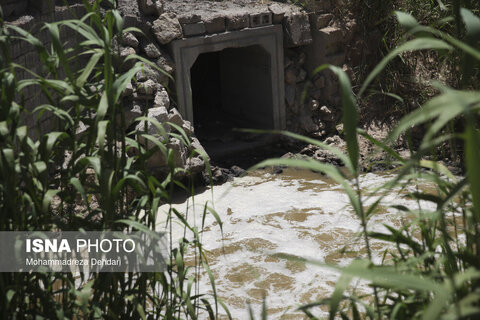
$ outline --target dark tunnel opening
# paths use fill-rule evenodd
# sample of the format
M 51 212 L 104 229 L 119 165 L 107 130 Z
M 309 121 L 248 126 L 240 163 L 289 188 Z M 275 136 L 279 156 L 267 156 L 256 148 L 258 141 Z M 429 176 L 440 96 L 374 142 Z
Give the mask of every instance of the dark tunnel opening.
M 238 128 L 274 129 L 274 122 L 271 71 L 271 57 L 260 45 L 237 48 L 228 48 L 221 51 L 202 53 L 197 59 L 190 71 L 195 133 L 209 153 L 215 154 L 226 150 L 247 148 L 254 140 L 258 140 L 258 134 L 254 138 L 252 134 L 231 130 Z

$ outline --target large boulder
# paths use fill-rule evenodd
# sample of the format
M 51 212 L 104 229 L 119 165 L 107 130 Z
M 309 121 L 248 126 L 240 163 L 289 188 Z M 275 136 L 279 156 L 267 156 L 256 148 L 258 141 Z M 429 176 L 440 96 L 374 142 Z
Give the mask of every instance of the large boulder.
M 163 45 L 167 44 L 173 40 L 182 38 L 183 35 L 181 26 L 178 20 L 175 15 L 167 13 L 163 13 L 158 19 L 154 21 L 153 25 L 152 30 L 155 36 L 159 43 Z
M 188 151 L 185 145 L 182 141 L 174 137 L 169 139 L 171 140 L 169 141 L 168 146 L 173 152 L 173 160 L 176 168 L 184 168 L 186 167 L 186 163 L 188 156 Z
M 142 50 L 145 54 L 147 57 L 152 59 L 160 57 L 161 55 L 160 48 L 159 50 L 158 46 L 153 43 L 149 42 L 142 46 Z
M 161 69 L 167 73 L 171 75 L 175 70 L 175 64 L 173 60 L 170 56 L 169 54 L 162 50 L 161 49 L 161 54 L 159 58 L 156 61 L 156 65 Z
M 163 2 L 158 0 L 138 0 L 139 8 L 142 13 L 146 15 L 155 15 L 157 16 L 163 13 Z
M 186 165 L 185 170 L 186 168 L 187 173 L 193 174 L 197 174 L 202 172 L 205 168 L 205 161 L 199 156 L 195 157 L 189 158 L 186 160 Z
M 154 102 L 154 107 L 163 107 L 168 109 L 170 106 L 170 101 L 168 93 L 165 88 L 166 87 L 160 86 L 160 89 L 158 89 L 155 95 Z
M 153 95 L 157 90 L 157 85 L 153 80 L 149 79 L 144 82 L 140 82 L 138 83 L 137 92 L 144 95 L 153 96 Z
M 291 12 L 285 16 L 284 23 L 284 31 L 285 40 L 287 47 L 292 47 L 306 45 L 312 43 L 312 38 L 308 14 L 304 12 Z
M 131 101 L 125 105 L 124 109 L 124 113 L 125 123 L 127 127 L 131 125 L 134 121 L 137 118 L 143 116 L 143 112 L 144 113 L 141 101 L 133 100 Z
M 210 160 L 210 158 L 205 150 L 198 139 L 195 137 L 191 137 L 191 149 L 194 153 L 198 154 L 202 154 L 206 155 L 208 160 Z
M 136 52 L 134 48 L 130 47 L 125 47 L 127 48 L 123 48 L 120 52 L 120 61 L 122 70 L 127 70 L 133 67 L 135 63 L 135 60 L 133 59 L 125 60 L 130 56 L 136 54 Z
M 150 33 L 151 26 L 151 22 L 144 13 L 140 11 L 138 1 L 134 0 L 117 0 L 117 8 L 123 18 L 124 26 L 127 27 L 136 27 L 142 30 L 146 34 Z
M 151 118 L 162 124 L 166 123 L 168 120 L 168 110 L 163 107 L 159 107 L 155 108 L 150 108 L 147 113 L 147 117 Z M 160 137 L 161 134 L 156 125 L 150 122 L 147 122 L 147 127 L 145 130 L 145 121 L 142 121 L 137 124 L 136 129 L 139 131 L 144 131 L 149 134 L 158 137 Z M 162 125 L 166 133 L 170 132 L 170 127 L 166 125 Z
M 157 83 L 164 84 L 168 83 L 168 76 L 164 73 L 158 70 L 147 64 L 144 64 L 143 69 L 139 71 L 136 73 L 136 77 L 137 81 L 141 81 L 141 82 L 149 80 L 151 80 Z
M 180 114 L 176 108 L 172 108 L 168 116 L 168 121 L 180 127 L 182 127 L 184 123 L 184 122 Z
M 131 47 L 136 48 L 138 47 L 139 43 L 138 39 L 131 33 L 130 32 L 126 32 L 122 34 L 122 43 L 123 45 Z

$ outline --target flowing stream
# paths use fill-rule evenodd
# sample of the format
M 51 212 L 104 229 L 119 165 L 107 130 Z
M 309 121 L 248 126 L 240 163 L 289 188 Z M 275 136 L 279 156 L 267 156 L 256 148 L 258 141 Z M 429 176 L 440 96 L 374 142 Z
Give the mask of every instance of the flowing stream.
M 223 237 L 218 223 L 212 214 L 208 214 L 201 237 L 215 280 L 218 294 L 228 307 L 234 319 L 249 319 L 247 303 L 250 303 L 256 318 L 260 318 L 262 301 L 265 295 L 269 319 L 299 319 L 303 313 L 296 310 L 300 305 L 330 297 L 339 274 L 330 269 L 292 259 L 275 256 L 280 253 L 284 255 L 340 265 L 346 265 L 355 257 L 365 257 L 366 253 L 363 238 L 359 238 L 360 220 L 354 212 L 341 186 L 321 175 L 309 171 L 286 169 L 282 174 L 276 175 L 263 171 L 258 171 L 246 176 L 201 192 L 190 198 L 173 205 L 180 213 L 188 212 L 188 222 L 201 227 L 205 203 L 215 208 L 223 223 Z M 388 206 L 393 204 L 417 207 L 418 203 L 396 189 L 386 195 L 368 223 L 369 230 L 385 231 L 384 223 L 399 228 L 406 217 Z M 360 181 L 362 190 L 366 195 L 393 176 L 386 174 L 369 173 L 361 176 Z M 375 240 L 371 242 L 374 262 L 380 262 L 388 244 Z M 201 292 L 212 292 L 208 279 L 205 275 L 200 282 Z M 364 282 L 355 282 L 356 290 L 366 293 L 371 292 Z M 178 239 L 183 236 L 183 229 L 175 225 L 172 237 Z M 314 313 L 321 318 L 326 315 L 327 308 L 317 308 Z M 169 207 L 162 206 L 157 220 L 162 221 Z M 373 194 L 364 204 L 373 203 L 379 194 Z M 431 209 L 431 203 L 419 203 L 425 209 Z

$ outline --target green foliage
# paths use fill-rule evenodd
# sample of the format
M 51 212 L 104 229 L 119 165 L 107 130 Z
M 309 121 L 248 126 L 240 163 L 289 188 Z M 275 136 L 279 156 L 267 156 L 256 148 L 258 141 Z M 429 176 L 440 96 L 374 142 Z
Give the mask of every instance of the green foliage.
M 51 39 L 51 47 L 46 47 L 26 30 L 7 24 L 0 18 L 0 231 L 98 230 L 155 229 L 158 205 L 169 202 L 174 185 L 183 186 L 174 176 L 181 169 L 174 166 L 173 153 L 168 147 L 168 136 L 158 122 L 148 118 L 137 119 L 155 124 L 164 135 L 163 140 L 150 136 L 145 132 L 135 131 L 126 136 L 127 130 L 121 96 L 126 86 L 147 61 L 134 55 L 121 60 L 113 41 L 124 32 L 142 32 L 134 28 L 123 29 L 123 19 L 114 8 L 101 13 L 98 1 L 83 1 L 88 13 L 80 19 L 44 23 L 42 28 Z M 4 319 L 127 318 L 157 319 L 198 318 L 199 307 L 207 309 L 212 317 L 217 314 L 217 301 L 199 293 L 196 281 L 203 265 L 211 275 L 205 262 L 197 227 L 188 224 L 183 214 L 171 209 L 165 220 L 171 226 L 173 216 L 180 217 L 184 227 L 195 235 L 192 241 L 182 240 L 177 244 L 170 243 L 171 254 L 166 272 L 127 274 L 110 273 L 73 276 L 66 273 L 1 273 L 0 278 L 0 318 Z M 9 51 L 12 40 L 25 42 L 29 49 L 38 53 L 43 70 L 37 74 L 11 61 Z M 169 173 L 166 179 L 160 180 L 145 167 L 148 159 L 154 152 L 162 152 L 169 161 Z M 22 92 L 33 86 L 48 102 L 29 111 L 25 107 Z M 187 251 L 195 254 L 195 267 L 186 266 L 185 259 Z M 29 131 L 24 122 L 28 117 L 36 119 L 36 131 Z M 184 131 L 177 127 L 178 133 L 170 133 L 188 145 Z M 78 39 L 73 45 L 60 35 L 65 31 Z M 45 119 L 50 119 L 53 128 L 41 129 Z M 21 80 L 16 76 L 19 69 L 30 75 Z M 135 61 L 133 67 L 125 68 L 131 61 Z M 81 126 L 85 126 L 87 130 L 77 133 Z
M 360 62 L 356 62 L 358 66 L 355 70 L 355 85 L 361 85 L 365 78 L 383 57 L 388 56 L 395 58 L 385 67 L 385 71 L 377 76 L 376 80 L 359 102 L 362 120 L 366 122 L 381 122 L 389 125 L 392 121 L 396 121 L 413 110 L 419 107 L 439 92 L 428 83 L 433 79 L 441 79 L 451 87 L 457 89 L 467 89 L 478 88 L 480 70 L 477 61 L 460 50 L 436 51 L 406 51 L 401 54 L 391 52 L 413 37 L 410 33 L 405 34 L 405 27 L 408 31 L 415 24 L 432 27 L 470 45 L 472 38 L 467 35 L 462 18 L 461 7 L 465 7 L 477 15 L 480 9 L 480 2 L 476 1 L 450 0 L 433 0 L 423 1 L 401 0 L 382 1 L 372 0 L 354 0 L 348 6 L 362 28 L 360 38 L 368 44 Z M 404 12 L 406 16 L 410 17 L 411 21 L 402 20 L 394 14 L 396 10 Z M 420 138 L 414 135 L 414 141 Z
M 361 222 L 363 238 L 367 249 L 367 257 L 359 257 L 346 267 L 327 265 L 342 273 L 331 298 L 313 302 L 299 308 L 308 318 L 315 319 L 312 308 L 321 305 L 329 306 L 330 318 L 355 319 L 478 319 L 480 315 L 480 170 L 478 166 L 480 157 L 480 91 L 451 89 L 445 85 L 436 84 L 439 93 L 418 109 L 407 115 L 397 124 L 385 141 L 378 141 L 357 128 L 357 105 L 350 84 L 343 72 L 335 67 L 330 67 L 339 77 L 342 90 L 345 129 L 348 154 L 341 157 L 347 169 L 341 171 L 334 166 L 310 160 L 270 159 L 256 166 L 285 165 L 319 171 L 327 175 L 343 186 L 350 200 L 351 205 Z M 480 59 L 478 43 L 463 41 L 447 32 L 435 28 L 423 26 L 411 15 L 398 12 L 397 16 L 399 21 L 414 38 L 399 46 L 383 59 L 367 78 L 357 98 L 361 97 L 371 83 L 385 68 L 389 62 L 403 52 L 418 50 L 455 51 L 458 55 L 465 54 L 478 63 Z M 355 163 L 359 157 L 357 137 L 354 133 L 361 134 L 394 159 L 397 166 L 394 178 L 370 193 L 362 191 L 358 178 L 360 174 Z M 414 209 L 392 203 L 388 204 L 403 216 L 403 226 L 399 229 L 385 224 L 385 232 L 373 232 L 369 227 L 369 222 L 386 194 L 394 188 L 406 191 L 409 197 L 417 201 L 418 207 Z M 456 177 L 440 162 L 425 159 L 426 155 L 435 159 L 435 151 L 451 138 L 450 124 L 463 117 L 465 122 L 460 132 L 454 132 L 455 137 L 462 140 L 465 150 L 463 161 L 466 169 L 466 177 Z M 427 126 L 419 147 L 409 158 L 404 158 L 389 146 L 409 129 L 419 125 Z M 479 18 L 467 9 L 461 8 L 459 16 L 471 38 L 480 39 Z M 369 242 L 373 239 L 389 242 L 393 245 L 383 253 L 384 258 L 381 263 L 374 263 Z M 348 288 L 353 278 L 366 279 L 372 286 L 373 296 L 359 296 Z M 433 203 L 434 210 L 424 208 L 423 202 Z M 434 184 L 434 189 L 421 187 L 428 182 Z M 326 263 L 309 261 L 324 267 Z

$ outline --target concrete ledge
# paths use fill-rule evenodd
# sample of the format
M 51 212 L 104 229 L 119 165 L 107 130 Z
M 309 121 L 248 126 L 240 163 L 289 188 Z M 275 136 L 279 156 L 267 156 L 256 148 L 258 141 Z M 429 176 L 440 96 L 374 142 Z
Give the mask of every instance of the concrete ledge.
M 185 37 L 189 37 L 198 35 L 202 35 L 207 31 L 203 22 L 195 22 L 197 23 L 182 24 L 183 32 L 183 33 Z

